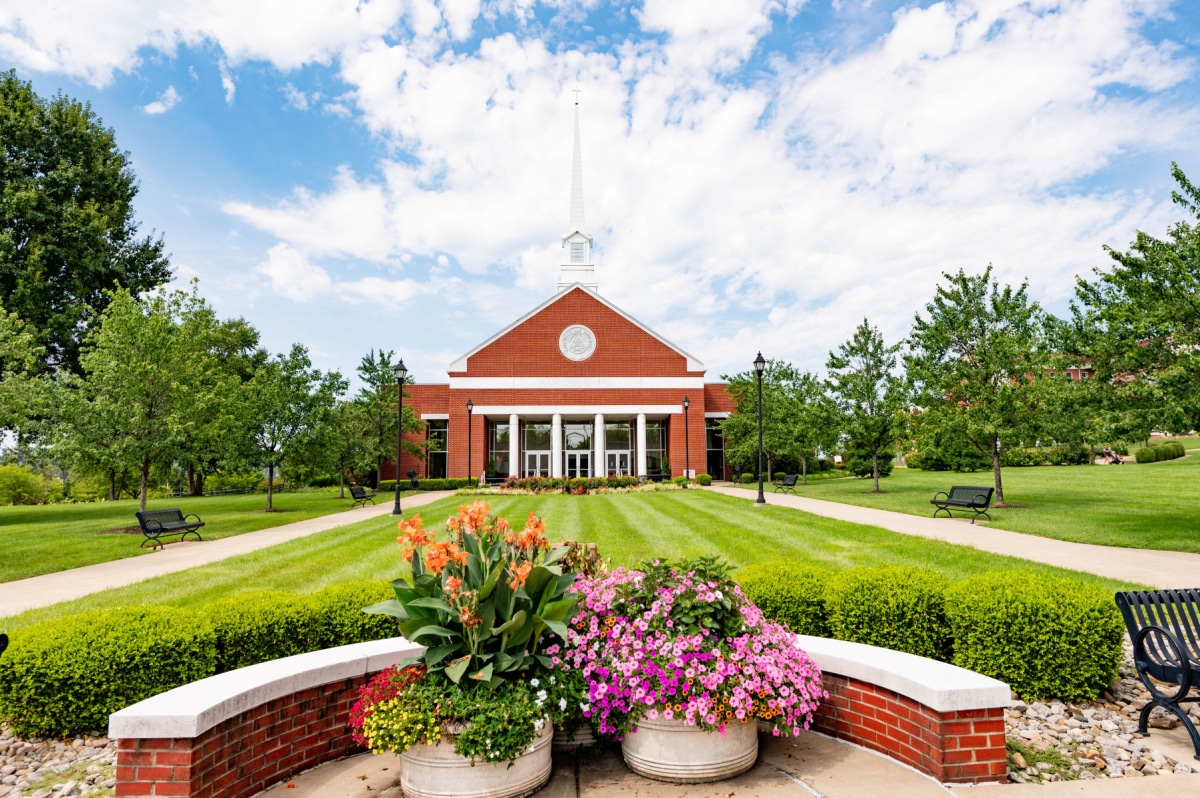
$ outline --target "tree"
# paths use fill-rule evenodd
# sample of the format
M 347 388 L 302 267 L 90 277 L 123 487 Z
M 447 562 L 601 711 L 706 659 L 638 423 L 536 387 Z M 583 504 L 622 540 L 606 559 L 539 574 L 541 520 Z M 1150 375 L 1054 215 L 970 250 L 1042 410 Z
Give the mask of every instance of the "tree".
M 29 329 L 16 315 L 0 307 L 0 430 L 15 430 L 22 427 L 35 410 L 41 384 L 30 372 L 36 362 L 40 352 Z
M 39 371 L 63 369 L 78 371 L 82 335 L 89 323 L 105 309 L 116 285 L 136 296 L 172 278 L 161 239 L 139 236 L 132 205 L 138 188 L 128 155 L 117 147 L 112 129 L 105 128 L 89 107 L 59 94 L 49 101 L 39 96 L 11 70 L 0 74 L 0 219 L 0 293 L 9 309 L 30 325 L 40 348 Z
M 900 344 L 887 346 L 880 331 L 865 320 L 857 327 L 851 339 L 829 354 L 826 366 L 829 373 L 829 389 L 841 413 L 843 428 L 854 445 L 869 455 L 874 492 L 879 493 L 880 456 L 894 444 L 901 432 L 897 416 L 908 407 L 908 393 L 903 377 L 896 373 L 897 360 Z
M 245 417 L 247 422 L 248 459 L 257 466 L 267 468 L 267 511 L 273 510 L 273 484 L 275 472 L 291 457 L 304 449 L 331 414 L 338 398 L 347 388 L 346 380 L 336 371 L 324 373 L 313 368 L 305 347 L 295 343 L 288 355 L 280 355 L 264 363 L 243 388 Z
M 311 435 L 310 445 L 304 453 L 308 465 L 316 471 L 325 473 L 337 471 L 339 487 L 339 498 L 345 498 L 345 479 L 347 474 L 376 467 L 374 452 L 366 433 L 370 426 L 366 406 L 352 401 L 339 401 L 324 423 Z
M 393 351 L 381 351 L 377 353 L 372 349 L 362 360 L 356 371 L 364 384 L 354 399 L 363 409 L 367 425 L 365 431 L 369 448 L 369 453 L 375 469 L 375 488 L 379 489 L 380 476 L 383 464 L 395 457 L 397 414 L 397 383 L 394 372 Z M 409 404 L 403 407 L 403 433 L 415 433 L 423 431 L 424 425 Z M 420 458 L 424 457 L 424 448 L 410 441 L 404 441 L 405 450 Z
M 191 292 L 177 291 L 152 296 L 140 302 L 126 289 L 110 291 L 108 304 L 87 337 L 79 359 L 87 379 L 60 373 L 58 402 L 60 407 L 54 426 L 60 449 L 69 459 L 115 474 L 126 467 L 137 468 L 140 477 L 139 504 L 145 510 L 151 465 L 171 461 L 200 419 L 219 414 L 218 407 L 236 394 L 236 386 L 211 351 L 211 312 L 193 288 Z
M 1038 400 L 1043 393 L 1031 384 L 1044 377 L 1051 362 L 1044 347 L 1044 315 L 1040 307 L 1027 298 L 1027 281 L 1015 290 L 1006 284 L 1001 290 L 989 265 L 981 275 L 943 274 L 946 283 L 938 286 L 933 301 L 926 306 L 927 319 L 917 314 L 909 340 L 908 374 L 917 390 L 918 402 L 924 410 L 922 423 L 935 425 L 946 433 L 967 441 L 991 460 L 997 504 L 1004 504 L 1000 462 L 1001 442 L 1012 444 L 1037 436 L 1040 419 Z
M 837 445 L 841 428 L 836 405 L 831 401 L 824 383 L 812 373 L 799 371 L 793 367 L 784 372 L 782 397 L 784 404 L 784 454 L 800 463 L 803 484 L 807 485 L 807 475 L 810 466 L 820 454 L 831 452 Z
M 1079 358 L 1089 357 L 1098 383 L 1106 388 L 1104 398 L 1108 412 L 1121 417 L 1126 426 L 1183 433 L 1200 428 L 1200 223 L 1200 189 L 1191 184 L 1177 164 L 1172 163 L 1172 174 L 1179 188 L 1172 192 L 1172 200 L 1191 217 L 1171 225 L 1164 240 L 1139 231 L 1127 253 L 1105 247 L 1115 264 L 1107 274 L 1097 269 L 1094 283 L 1078 278 L 1071 328 L 1063 347 Z

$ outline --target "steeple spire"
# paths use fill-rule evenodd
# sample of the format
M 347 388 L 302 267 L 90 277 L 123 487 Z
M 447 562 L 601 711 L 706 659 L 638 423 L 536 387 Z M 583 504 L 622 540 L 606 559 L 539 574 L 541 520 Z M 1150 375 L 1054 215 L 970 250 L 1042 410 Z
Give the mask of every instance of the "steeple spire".
M 562 247 L 568 250 L 568 257 L 561 267 L 557 290 L 561 291 L 579 282 L 595 292 L 597 288 L 594 265 L 591 258 L 592 237 L 585 232 L 580 124 L 578 94 L 580 90 L 575 90 L 574 134 L 573 142 L 569 230 L 562 238 Z
M 572 164 L 571 185 L 570 218 L 569 227 L 570 231 L 582 231 L 584 227 L 584 209 L 580 128 L 578 94 L 578 89 L 576 95 L 574 123 L 573 158 Z

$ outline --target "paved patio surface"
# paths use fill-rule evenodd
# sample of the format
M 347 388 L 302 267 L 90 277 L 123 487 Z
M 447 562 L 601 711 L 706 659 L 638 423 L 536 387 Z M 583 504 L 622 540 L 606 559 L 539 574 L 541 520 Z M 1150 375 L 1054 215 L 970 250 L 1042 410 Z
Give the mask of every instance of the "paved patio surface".
M 636 775 L 625 766 L 616 747 L 599 756 L 556 754 L 550 782 L 534 796 L 540 798 L 814 798 L 1008 798 L 1080 796 L 1087 798 L 1187 798 L 1200 795 L 1200 773 L 1036 784 L 948 787 L 880 755 L 816 734 L 789 739 L 760 735 L 760 757 L 754 768 L 733 780 L 704 785 L 677 785 L 653 781 Z M 281 783 L 261 793 L 266 798 L 403 798 L 399 785 L 401 762 L 398 756 L 363 754 L 317 767 L 292 779 L 293 789 Z
M 379 503 L 213 541 L 186 541 L 167 544 L 163 550 L 133 557 L 4 583 L 0 583 L 0 617 L 11 616 L 28 610 L 69 600 L 110 588 L 133 584 L 150 578 L 183 570 L 255 551 L 309 535 L 391 513 L 394 499 L 381 494 Z M 404 497 L 402 502 L 405 509 L 422 506 L 452 495 L 453 491 L 435 491 Z M 137 546 L 142 540 L 130 538 L 130 546 Z
M 1182 588 L 1200 586 L 1200 554 L 1115 547 L 1070 542 L 993 528 L 984 523 L 971 524 L 967 518 L 931 518 L 804 497 L 773 493 L 766 496 L 767 505 L 788 507 L 824 517 L 879 527 L 899 533 L 930 538 L 1061 567 L 1158 588 Z M 709 490 L 749 501 L 755 501 L 756 492 L 730 486 L 713 485 Z

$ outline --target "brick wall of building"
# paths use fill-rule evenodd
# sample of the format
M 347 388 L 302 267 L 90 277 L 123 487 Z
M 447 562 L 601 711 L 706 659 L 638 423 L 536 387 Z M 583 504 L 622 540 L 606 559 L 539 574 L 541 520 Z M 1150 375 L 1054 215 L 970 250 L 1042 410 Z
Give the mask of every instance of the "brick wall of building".
M 831 697 L 819 708 L 814 725 L 816 730 L 879 752 L 921 771 L 944 783 L 1006 783 L 1007 766 L 1003 709 L 998 708 L 939 713 L 891 690 L 835 674 L 823 674 L 823 684 Z

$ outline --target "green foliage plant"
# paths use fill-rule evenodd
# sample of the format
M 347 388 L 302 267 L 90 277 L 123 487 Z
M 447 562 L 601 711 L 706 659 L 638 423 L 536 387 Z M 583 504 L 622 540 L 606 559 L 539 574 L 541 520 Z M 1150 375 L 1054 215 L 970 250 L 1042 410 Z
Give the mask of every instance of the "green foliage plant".
M 828 599 L 830 628 L 836 638 L 900 651 L 949 662 L 952 652 L 950 627 L 947 622 L 945 592 L 949 584 L 947 578 L 929 570 L 906 567 L 852 569 L 841 573 L 831 582 Z
M 827 592 L 832 575 L 829 571 L 811 566 L 781 561 L 752 564 L 738 572 L 736 579 L 746 597 L 762 610 L 766 617 L 787 624 L 794 633 L 822 637 L 831 637 Z
M 319 647 L 315 618 L 318 609 L 310 597 L 282 591 L 254 590 L 239 593 L 211 604 L 202 613 L 214 630 L 217 655 L 216 672 L 225 672 L 260 662 L 307 652 Z
M 864 318 L 849 340 L 830 353 L 826 364 L 829 374 L 829 390 L 840 411 L 842 429 L 857 448 L 863 451 L 870 462 L 874 491 L 879 492 L 879 479 L 889 460 L 888 453 L 902 432 L 901 417 L 908 404 L 908 390 L 904 379 L 897 371 L 899 344 L 887 346 L 881 332 Z
M 712 476 L 706 473 L 701 473 L 696 476 L 696 483 L 701 486 L 711 486 L 713 480 Z
M 0 505 L 35 504 L 46 502 L 51 496 L 51 487 L 43 475 L 25 466 L 8 464 L 0 466 Z M 57 494 L 61 497 L 61 484 Z
M 212 675 L 216 669 L 215 635 L 212 626 L 193 613 L 165 606 L 95 610 L 48 621 L 13 635 L 11 645 L 0 659 L 0 714 L 20 736 L 62 736 L 106 729 L 109 714 L 163 691 Z
M 946 613 L 954 643 L 953 664 L 1003 680 L 1026 701 L 1051 697 L 1069 701 L 1092 700 L 1115 682 L 1122 657 L 1123 624 L 1110 592 L 1066 579 L 992 572 L 965 580 L 947 590 Z
M 1169 442 L 1161 444 L 1152 444 L 1137 450 L 1134 455 L 1136 462 L 1142 464 L 1164 461 L 1184 457 L 1186 453 L 1182 444 L 1177 442 Z
M 565 546 L 551 551 L 543 523 L 532 513 L 522 531 L 511 530 L 506 520 L 492 517 L 487 502 L 478 501 L 461 507 L 445 524 L 451 539 L 440 543 L 423 527 L 419 514 L 398 523 L 404 560 L 410 564 L 410 574 L 391 582 L 397 598 L 367 607 L 366 612 L 391 615 L 399 619 L 401 634 L 411 641 L 428 647 L 419 661 L 432 677 L 445 678 L 454 684 L 484 684 L 494 689 L 507 682 L 523 680 L 536 666 L 550 667 L 550 659 L 540 652 L 547 639 L 556 637 L 565 642 L 568 623 L 576 610 L 578 596 L 572 589 L 577 575 L 556 565 L 569 550 Z

